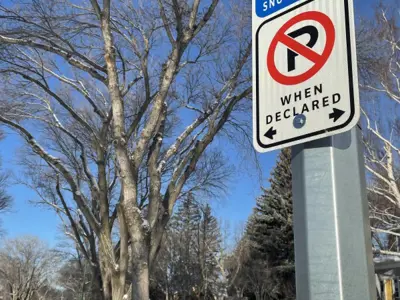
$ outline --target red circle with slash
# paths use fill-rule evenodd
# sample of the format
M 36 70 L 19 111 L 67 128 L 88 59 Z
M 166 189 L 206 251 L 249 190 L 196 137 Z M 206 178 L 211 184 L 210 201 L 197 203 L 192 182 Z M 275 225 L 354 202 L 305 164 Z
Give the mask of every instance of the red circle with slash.
M 309 79 L 318 73 L 328 60 L 332 52 L 335 41 L 335 28 L 331 19 L 326 15 L 320 12 L 314 11 L 310 11 L 297 15 L 284 24 L 279 30 L 272 41 L 267 56 L 267 65 L 269 72 L 275 81 L 284 85 L 294 85 L 299 84 Z M 304 21 L 311 21 L 309 20 L 319 22 L 323 27 L 326 33 L 326 45 L 321 55 L 310 48 L 298 42 L 294 39 L 285 34 L 285 33 L 289 28 L 298 23 Z M 281 73 L 277 68 L 275 62 L 275 55 L 278 43 L 282 43 L 293 51 L 313 62 L 315 64 L 306 72 L 296 76 L 287 76 Z

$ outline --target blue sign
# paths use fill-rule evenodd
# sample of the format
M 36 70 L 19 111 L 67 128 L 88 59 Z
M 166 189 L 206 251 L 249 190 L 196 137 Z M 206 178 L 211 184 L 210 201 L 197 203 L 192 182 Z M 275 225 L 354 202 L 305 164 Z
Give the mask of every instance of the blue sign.
M 256 13 L 258 17 L 263 18 L 268 16 L 294 3 L 300 1 L 298 0 L 256 0 Z

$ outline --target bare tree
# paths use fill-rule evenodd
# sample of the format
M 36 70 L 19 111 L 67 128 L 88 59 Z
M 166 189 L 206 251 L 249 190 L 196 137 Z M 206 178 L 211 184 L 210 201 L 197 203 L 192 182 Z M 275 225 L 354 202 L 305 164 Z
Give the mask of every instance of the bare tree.
M 369 100 L 364 103 L 364 115 L 366 154 L 366 167 L 370 174 L 368 187 L 370 203 L 371 223 L 377 248 L 381 249 L 381 253 L 392 253 L 400 251 L 398 239 L 400 232 L 399 222 L 400 218 L 400 202 L 399 167 L 398 163 L 400 158 L 399 119 L 398 111 L 400 103 L 400 52 L 399 9 L 381 6 L 376 9 L 376 19 L 372 22 L 364 22 L 361 27 L 361 34 L 364 38 L 359 40 L 359 57 L 363 62 L 368 63 L 368 67 L 361 72 L 363 81 L 361 86 L 364 98 Z M 381 237 L 385 237 L 384 242 Z
M 0 159 L 0 212 L 3 211 L 9 207 L 11 203 L 11 196 L 7 193 L 6 188 L 8 184 L 8 179 L 7 181 L 8 176 L 6 173 L 2 172 L 1 167 L 1 157 Z M 0 141 L 4 138 L 4 134 L 1 130 L 0 133 Z
M 250 241 L 246 238 L 244 226 L 235 233 L 235 243 L 234 248 L 231 252 L 226 249 L 221 253 L 221 257 L 218 261 L 218 265 L 221 271 L 222 277 L 223 286 L 226 288 L 224 297 L 229 295 L 227 294 L 233 294 L 239 298 L 243 297 L 244 291 L 249 288 L 248 278 L 243 275 L 248 265 L 246 265 L 250 258 Z
M 268 262 L 260 259 L 256 259 L 251 255 L 252 249 L 251 242 L 246 234 L 242 234 L 241 238 L 237 241 L 235 250 L 230 255 L 225 258 L 224 265 L 224 271 L 223 273 L 229 294 L 241 300 L 247 293 L 258 300 L 271 299 L 280 299 L 280 294 L 282 291 L 282 283 L 276 281 L 276 277 L 274 275 L 275 270 L 269 267 Z
M 277 283 L 273 279 L 271 275 L 271 270 L 268 266 L 267 262 L 254 260 L 249 263 L 244 270 L 244 275 L 247 280 L 248 287 L 251 292 L 255 295 L 256 300 L 279 299 L 275 296 L 281 292 Z
M 95 297 L 100 293 L 92 290 L 90 284 L 92 279 L 90 267 L 86 260 L 73 259 L 69 259 L 61 268 L 58 274 L 58 282 L 60 286 L 64 289 L 64 296 L 72 299 L 91 300 L 99 299 Z
M 72 257 L 72 260 L 78 263 L 81 271 L 87 275 L 80 274 L 81 277 L 90 277 L 89 283 L 85 283 L 84 289 L 95 299 L 102 299 L 103 295 L 101 291 L 102 285 L 102 276 L 99 261 L 99 252 L 96 234 L 85 221 L 78 207 L 74 207 L 74 201 L 68 198 L 62 188 L 62 184 L 58 175 L 53 169 L 49 170 L 43 167 L 34 157 L 27 155 L 22 162 L 27 167 L 23 177 L 29 178 L 29 181 L 22 179 L 16 179 L 16 182 L 25 185 L 35 191 L 39 198 L 32 201 L 35 204 L 42 205 L 55 211 L 61 222 L 61 231 L 67 239 L 60 243 L 59 250 L 63 255 Z M 114 221 L 116 217 L 115 213 L 110 218 Z M 91 274 L 86 274 L 89 270 Z
M 47 246 L 38 239 L 34 237 L 25 236 L 21 238 L 6 240 L 0 251 L 0 283 L 6 292 L 7 295 L 5 299 L 20 300 L 43 299 L 50 299 L 42 297 L 51 281 L 51 276 L 57 271 L 56 267 L 58 262 L 58 258 L 56 254 L 47 248 Z
M 16 1 L 0 5 L 0 70 L 3 93 L 0 99 L 0 122 L 19 133 L 31 150 L 41 160 L 31 159 L 27 163 L 36 170 L 45 169 L 44 175 L 52 184 L 45 188 L 55 195 L 54 200 L 45 200 L 68 221 L 75 240 L 90 262 L 92 256 L 84 246 L 95 238 L 98 250 L 98 262 L 92 261 L 100 270 L 104 299 L 122 299 L 127 292 L 126 280 L 130 250 L 132 274 L 131 287 L 133 299 L 149 299 L 149 274 L 160 248 L 164 231 L 178 199 L 184 194 L 217 187 L 224 177 L 215 166 L 215 149 L 211 148 L 212 141 L 226 133 L 247 134 L 250 114 L 238 114 L 250 110 L 251 82 L 250 54 L 251 52 L 249 3 L 223 3 L 217 0 L 189 1 L 165 0 L 150 1 L 104 0 L 100 3 L 96 0 L 78 3 L 62 0 L 34 0 L 22 3 Z M 118 232 L 118 242 L 113 239 L 112 232 Z

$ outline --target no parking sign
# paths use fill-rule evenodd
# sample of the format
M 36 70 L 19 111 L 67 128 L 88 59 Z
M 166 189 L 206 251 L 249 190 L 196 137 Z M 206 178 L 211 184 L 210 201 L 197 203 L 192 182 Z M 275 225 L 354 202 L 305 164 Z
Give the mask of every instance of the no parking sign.
M 264 152 L 301 143 L 347 131 L 357 124 L 360 114 L 355 46 L 353 9 L 352 0 L 317 0 L 287 1 L 288 6 L 283 10 L 271 13 L 266 17 L 260 17 L 260 6 L 258 0 L 254 0 L 253 5 L 253 64 L 254 78 L 253 91 L 254 145 L 258 151 Z M 282 0 L 278 2 L 283 5 L 286 1 Z

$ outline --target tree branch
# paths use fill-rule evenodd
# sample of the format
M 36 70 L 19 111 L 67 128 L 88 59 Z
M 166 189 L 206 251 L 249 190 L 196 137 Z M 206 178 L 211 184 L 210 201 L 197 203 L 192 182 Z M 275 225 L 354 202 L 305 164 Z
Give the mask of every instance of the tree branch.
M 9 38 L 5 36 L 0 35 L 0 43 L 9 44 L 13 44 L 25 46 L 28 46 L 39 49 L 54 53 L 64 58 L 71 65 L 89 73 L 92 77 L 97 79 L 106 84 L 107 83 L 107 79 L 93 68 L 87 65 L 73 57 L 73 53 L 68 52 L 64 49 L 51 46 L 34 42 L 34 41 L 27 39 L 23 39 Z
M 5 118 L 0 115 L 0 122 L 5 124 L 18 131 L 24 137 L 26 141 L 31 147 L 34 153 L 38 155 L 48 163 L 58 170 L 62 174 L 69 184 L 72 190 L 74 198 L 79 208 L 85 216 L 88 222 L 91 226 L 94 231 L 98 232 L 100 226 L 83 197 L 81 192 L 73 176 L 61 162 L 60 159 L 53 156 L 48 153 L 41 147 L 30 133 L 30 132 L 20 125 L 12 121 Z

